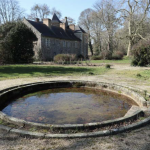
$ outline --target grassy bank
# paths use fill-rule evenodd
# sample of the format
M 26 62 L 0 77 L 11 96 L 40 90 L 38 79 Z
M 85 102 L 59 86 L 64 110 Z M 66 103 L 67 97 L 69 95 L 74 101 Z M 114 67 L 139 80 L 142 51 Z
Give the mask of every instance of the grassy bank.
M 49 76 L 57 76 L 74 75 L 100 75 L 105 73 L 110 70 L 103 67 L 81 67 L 77 66 L 73 67 L 61 66 L 50 66 L 32 65 L 7 65 L 5 66 L 0 66 L 0 80 L 14 78 L 21 78 L 32 77 Z

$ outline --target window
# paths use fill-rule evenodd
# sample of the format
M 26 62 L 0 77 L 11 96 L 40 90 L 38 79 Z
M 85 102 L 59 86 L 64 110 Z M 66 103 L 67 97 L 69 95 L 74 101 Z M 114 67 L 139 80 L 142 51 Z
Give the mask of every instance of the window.
M 63 47 L 66 47 L 66 41 L 63 41 Z
M 50 47 L 51 43 L 51 40 L 49 38 L 45 38 L 45 45 L 46 47 Z
M 79 43 L 75 42 L 75 48 L 78 48 L 78 44 Z
M 45 41 L 45 45 L 47 48 L 48 44 L 48 39 L 46 37 Z
M 48 39 L 48 45 L 50 48 L 50 39 Z
M 70 42 L 67 42 L 67 47 L 69 48 L 71 44 Z

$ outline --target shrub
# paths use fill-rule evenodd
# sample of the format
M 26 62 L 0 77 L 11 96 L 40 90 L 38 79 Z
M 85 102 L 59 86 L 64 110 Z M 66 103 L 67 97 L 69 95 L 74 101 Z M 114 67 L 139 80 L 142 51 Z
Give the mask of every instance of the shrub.
M 84 59 L 84 56 L 81 54 L 77 55 L 76 56 L 77 61 L 79 59 Z
M 139 73 L 138 72 L 136 76 L 138 77 L 142 77 L 143 76 Z
M 111 67 L 111 65 L 109 64 L 107 64 L 106 63 L 105 68 L 110 69 Z
M 133 56 L 133 61 L 132 59 L 131 65 L 136 66 L 146 66 L 150 64 L 150 41 L 140 41 L 138 44 L 134 45 L 131 52 Z
M 93 56 L 92 55 L 91 60 L 101 60 L 103 58 L 100 56 Z
M 112 55 L 112 59 L 115 60 L 119 60 L 123 59 L 124 53 L 120 51 L 115 51 Z
M 94 73 L 92 72 L 87 73 L 90 75 L 94 75 Z
M 100 54 L 101 59 L 105 59 L 106 60 L 111 59 L 112 55 L 109 51 L 102 51 Z
M 59 54 L 54 57 L 54 61 L 57 63 L 65 63 L 71 61 L 75 61 L 76 59 L 76 55 L 64 54 Z

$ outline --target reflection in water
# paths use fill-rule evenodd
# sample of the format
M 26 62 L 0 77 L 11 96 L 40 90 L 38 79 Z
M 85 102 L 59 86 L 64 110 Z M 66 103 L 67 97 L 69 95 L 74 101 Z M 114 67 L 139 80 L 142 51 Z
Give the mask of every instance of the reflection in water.
M 59 89 L 51 89 L 39 92 L 26 95 L 25 96 L 14 101 L 7 106 L 1 111 L 11 116 L 29 121 L 40 123 L 57 124 L 71 124 L 75 123 L 79 124 L 93 122 L 98 122 L 110 119 L 121 117 L 130 109 L 131 105 L 136 105 L 134 102 L 120 95 L 115 95 L 111 93 L 98 90 L 94 90 L 82 88 L 63 88 Z

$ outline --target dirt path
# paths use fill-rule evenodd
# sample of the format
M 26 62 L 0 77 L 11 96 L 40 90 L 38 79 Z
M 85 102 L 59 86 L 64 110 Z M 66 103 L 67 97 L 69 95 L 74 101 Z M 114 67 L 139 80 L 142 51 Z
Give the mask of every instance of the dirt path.
M 75 139 L 36 139 L 24 138 L 14 134 L 8 134 L 4 131 L 0 131 L 0 150 L 95 150 L 146 150 L 150 150 L 150 125 L 147 126 L 130 132 L 119 134 L 114 136 L 100 137 L 95 138 Z M 47 77 L 33 78 L 15 79 L 0 81 L 0 90 L 9 87 L 17 85 L 25 84 L 35 82 L 47 81 L 58 80 L 78 80 L 95 81 L 114 83 L 129 86 L 135 87 L 143 90 L 147 90 L 150 94 L 150 87 L 147 82 L 148 81 L 139 80 L 135 78 L 128 77 L 124 77 L 119 75 L 116 75 L 112 73 L 113 74 L 108 74 L 96 76 L 77 76 L 55 77 Z M 127 65 L 113 65 L 112 67 L 116 70 L 121 70 L 125 69 L 129 70 L 134 68 Z M 142 69 L 139 67 L 137 67 L 133 69 Z M 150 69 L 148 68 L 141 68 L 144 69 Z

